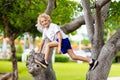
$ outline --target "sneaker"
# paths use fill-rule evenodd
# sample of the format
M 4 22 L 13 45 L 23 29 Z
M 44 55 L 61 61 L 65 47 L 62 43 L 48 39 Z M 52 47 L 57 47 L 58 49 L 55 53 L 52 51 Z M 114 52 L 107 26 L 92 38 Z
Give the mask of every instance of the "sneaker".
M 48 66 L 48 64 L 46 64 L 45 60 L 40 61 L 35 59 L 35 61 L 36 63 L 41 65 L 42 67 L 46 69 Z
M 92 59 L 92 64 L 91 62 L 89 70 L 94 70 L 98 64 L 98 61 L 94 59 Z

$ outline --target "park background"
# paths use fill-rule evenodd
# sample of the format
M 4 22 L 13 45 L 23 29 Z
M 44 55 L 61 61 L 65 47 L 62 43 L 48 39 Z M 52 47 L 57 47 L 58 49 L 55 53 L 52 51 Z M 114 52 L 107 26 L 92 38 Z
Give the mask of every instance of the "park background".
M 66 54 L 65 56 L 60 54 L 55 53 L 55 55 L 53 55 L 53 66 L 58 80 L 84 80 L 85 78 L 85 76 L 89 66 L 85 63 L 83 63 L 80 61 L 72 61 Z M 15 43 L 17 59 L 18 61 L 19 79 L 22 80 L 32 79 L 31 75 L 28 72 L 26 66 L 26 62 L 27 56 L 29 53 L 29 52 L 33 46 L 32 47 L 30 43 L 31 37 L 32 36 L 28 34 L 30 33 L 23 33 L 21 32 L 19 37 L 15 39 L 14 43 Z M 77 55 L 82 55 L 88 57 L 90 57 L 90 55 L 86 56 L 87 51 L 90 54 L 91 45 L 88 37 L 87 34 L 81 33 L 79 32 L 84 32 L 87 30 L 80 29 L 84 27 L 81 27 L 81 28 L 75 31 L 68 35 L 71 41 L 74 51 L 78 51 L 79 53 L 83 53 L 83 54 L 79 54 Z M 0 62 L 1 66 L 0 67 L 0 71 L 1 73 L 8 72 L 12 72 L 11 54 L 10 49 L 10 42 L 8 38 L 4 33 L 2 28 L 1 27 L 0 45 L 0 58 L 1 58 Z M 114 21 L 114 17 L 111 17 L 106 24 L 107 28 L 106 29 L 106 33 L 105 39 L 107 40 L 116 32 L 117 28 L 115 29 L 112 28 L 112 26 L 114 26 L 119 25 L 119 21 L 118 21 L 117 21 L 112 24 L 108 23 L 111 21 Z M 120 53 L 117 53 L 113 60 L 113 65 L 111 69 L 112 72 L 108 75 L 111 76 L 120 76 L 119 69 L 120 65 L 119 64 L 120 58 L 119 60 L 120 54 Z M 59 18 L 53 17 L 53 22 L 54 22 L 61 25 L 70 21 L 69 17 L 67 21 L 63 20 L 62 19 L 60 14 L 58 17 Z M 39 46 L 41 34 L 40 35 L 38 31 L 38 35 L 33 39 L 35 39 L 34 48 L 37 50 L 38 45 Z M 19 24 L 20 27 L 22 25 L 18 23 L 22 22 L 18 19 L 19 20 L 15 23 L 11 21 L 12 24 L 15 24 L 15 26 Z M 28 14 L 33 16 L 34 13 L 28 11 L 24 17 Z M 9 14 L 12 15 L 12 18 L 21 17 L 21 14 L 20 16 Z M 74 15 L 71 11 L 72 17 L 75 17 L 79 15 Z M 73 11 L 80 15 L 84 14 L 82 13 L 80 13 L 75 11 Z M 118 2 L 113 2 L 113 4 L 119 4 L 119 0 Z M 26 26 L 31 25 L 30 22 L 29 24 L 25 24 Z M 33 17 L 36 17 L 35 19 L 36 21 L 38 13 L 37 15 Z M 110 7 L 113 7 L 117 10 L 114 5 Z M 68 14 L 64 15 L 63 16 L 63 17 L 68 18 L 66 17 L 65 16 Z M 115 17 L 118 17 L 118 20 L 119 20 L 119 15 Z M 31 26 L 35 27 L 35 24 Z M 56 61 L 54 63 L 54 57 Z M 60 21 L 61 19 L 61 22 L 57 22 Z M 29 19 L 29 17 L 26 18 Z M 62 14 L 65 12 L 61 13 Z M 54 14 L 55 15 L 58 13 Z M 82 74 L 77 74 L 80 73 Z M 1 24 L 0 26 L 2 26 Z M 22 5 L 22 2 L 21 3 Z M 22 6 L 21 7 L 22 9 Z M 44 7 L 43 8 L 44 10 Z

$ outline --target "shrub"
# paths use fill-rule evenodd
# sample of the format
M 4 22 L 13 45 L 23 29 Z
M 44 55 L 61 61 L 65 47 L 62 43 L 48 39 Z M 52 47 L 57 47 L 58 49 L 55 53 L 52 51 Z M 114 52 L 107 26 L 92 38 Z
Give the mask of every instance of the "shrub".
M 16 53 L 23 53 L 23 48 L 21 44 L 18 44 L 16 49 Z
M 16 54 L 17 58 L 17 61 L 23 61 L 21 60 L 22 54 L 18 53 L 17 54 L 16 52 L 17 56 Z
M 16 52 L 17 61 L 23 61 L 21 59 L 22 55 L 23 54 L 17 53 Z M 11 61 L 11 57 L 10 59 L 7 60 L 10 61 Z
M 55 62 L 69 62 L 69 58 L 66 56 L 60 54 L 56 54 L 58 55 L 55 55 Z
M 118 52 L 115 57 L 114 57 L 112 62 L 115 63 L 116 63 L 120 62 L 120 52 Z
M 23 48 L 21 44 L 18 44 L 16 50 L 16 56 L 18 61 L 21 61 L 22 54 L 23 52 Z
M 120 53 L 119 51 L 116 55 L 115 60 L 115 62 L 120 62 Z

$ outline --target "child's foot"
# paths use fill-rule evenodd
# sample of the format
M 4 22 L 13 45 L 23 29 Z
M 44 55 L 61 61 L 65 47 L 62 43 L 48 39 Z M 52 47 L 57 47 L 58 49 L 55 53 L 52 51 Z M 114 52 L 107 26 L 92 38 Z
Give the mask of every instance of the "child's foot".
M 94 70 L 98 64 L 98 61 L 94 59 L 92 59 L 92 63 L 88 65 L 90 65 L 89 71 L 90 70 Z
M 41 65 L 42 67 L 46 69 L 48 66 L 48 64 L 46 64 L 45 60 L 40 61 L 35 59 L 35 61 L 36 63 Z

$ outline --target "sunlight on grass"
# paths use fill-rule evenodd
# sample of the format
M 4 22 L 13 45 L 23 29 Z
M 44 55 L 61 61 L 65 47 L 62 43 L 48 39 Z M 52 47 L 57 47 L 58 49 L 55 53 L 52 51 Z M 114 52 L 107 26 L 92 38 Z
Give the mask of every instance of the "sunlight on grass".
M 26 66 L 26 64 L 21 62 L 18 62 L 18 68 L 19 80 L 33 80 L 32 76 L 30 76 L 32 75 L 28 73 Z M 12 63 L 9 61 L 0 61 L 0 72 L 12 72 Z
M 57 79 L 58 80 L 85 80 L 87 71 L 88 71 L 89 65 L 86 63 L 79 64 L 76 62 L 70 62 L 66 63 L 54 63 L 53 66 Z M 21 62 L 18 62 L 18 68 L 19 72 L 18 70 L 19 74 L 19 80 L 33 80 L 33 78 L 31 74 L 30 75 L 26 67 L 26 64 Z M 12 63 L 9 61 L 0 61 L 0 72 L 12 72 Z M 120 64 L 116 63 L 118 64 L 113 64 L 111 68 L 111 70 L 109 76 L 109 77 L 116 76 L 120 76 Z
M 8 61 L 0 61 L 0 72 L 11 72 L 12 70 L 12 63 Z
M 20 62 L 18 64 L 19 76 L 19 80 L 33 80 L 32 75 L 28 73 L 30 72 L 27 71 L 27 68 L 25 62 L 24 63 Z
M 55 63 L 54 65 L 54 69 L 56 73 L 57 80 L 85 80 L 86 73 L 88 69 L 88 64 L 84 63 L 85 64 L 70 63 Z
M 115 76 L 120 76 L 120 63 L 115 63 L 117 64 L 113 64 L 111 67 L 111 69 L 109 75 L 110 77 Z

